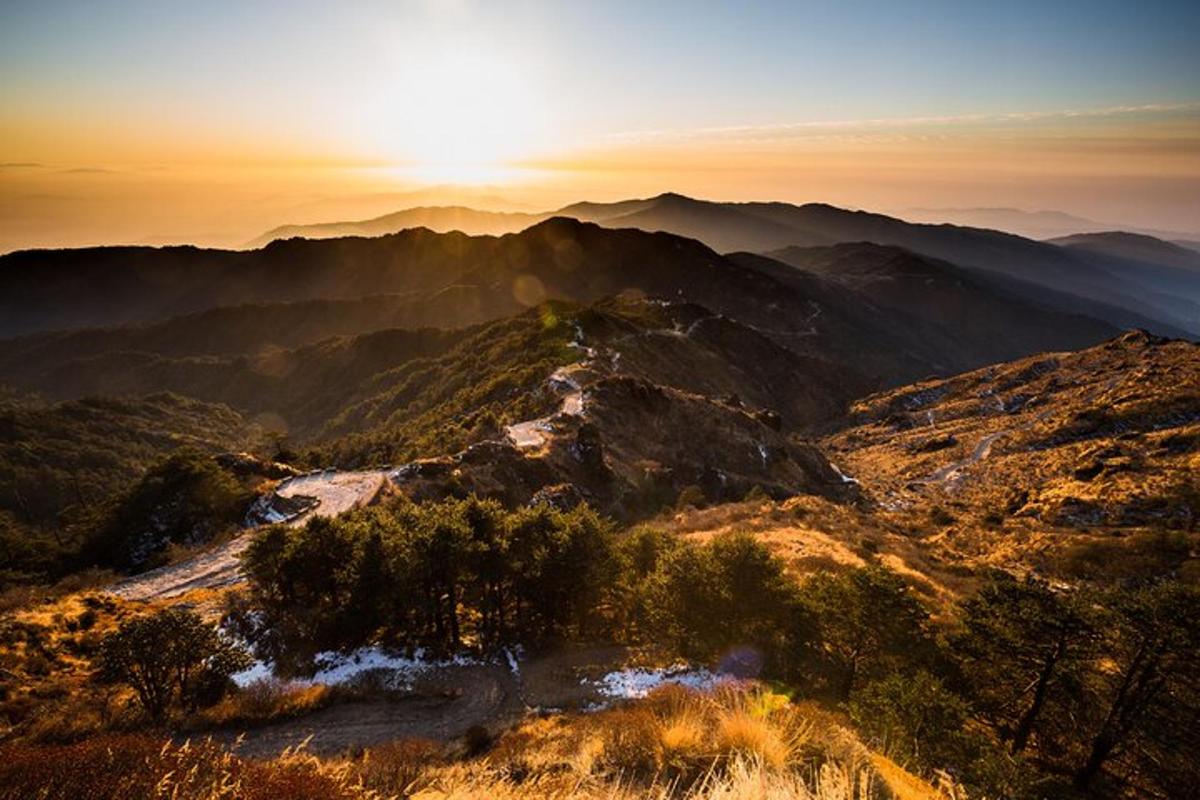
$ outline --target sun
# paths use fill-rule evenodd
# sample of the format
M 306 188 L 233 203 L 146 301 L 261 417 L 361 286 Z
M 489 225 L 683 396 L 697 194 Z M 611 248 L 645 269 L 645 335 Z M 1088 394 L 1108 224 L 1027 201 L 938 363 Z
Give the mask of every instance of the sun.
M 390 153 L 408 174 L 424 182 L 470 184 L 507 182 L 518 170 L 516 163 L 535 154 L 548 137 L 550 110 L 539 89 L 537 77 L 514 60 L 486 50 L 463 48 L 442 48 L 421 58 L 409 60 L 396 94 L 389 100 L 387 118 L 383 123 Z

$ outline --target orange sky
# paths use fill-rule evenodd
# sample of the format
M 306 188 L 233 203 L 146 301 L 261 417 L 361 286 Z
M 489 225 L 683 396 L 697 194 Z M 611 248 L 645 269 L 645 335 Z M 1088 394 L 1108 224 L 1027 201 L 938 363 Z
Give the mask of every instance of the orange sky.
M 413 205 L 458 203 L 497 209 L 546 209 L 581 199 L 608 200 L 672 190 L 712 199 L 818 201 L 883 211 L 915 207 L 1009 206 L 1030 209 L 1059 209 L 1113 223 L 1188 231 L 1200 228 L 1200 144 L 1194 107 L 1001 120 L 991 119 L 913 121 L 893 120 L 737 130 L 639 133 L 609 137 L 585 148 L 524 159 L 482 171 L 476 183 L 469 170 L 456 185 L 414 166 L 291 156 L 268 160 L 249 143 L 230 153 L 183 149 L 160 153 L 148 144 L 139 160 L 131 150 L 111 151 L 125 160 L 106 160 L 94 141 L 56 142 L 44 154 L 58 159 L 0 165 L 0 249 L 116 243 L 190 242 L 214 246 L 236 246 L 279 224 L 366 218 Z
M 1110 223 L 1189 232 L 1200 229 L 1200 14 L 1186 2 L 1139 10 L 1119 4 L 1091 16 L 1028 1 L 990 5 L 918 0 L 911 5 L 800 2 L 556 4 L 526 0 L 502 5 L 463 0 L 364 1 L 349 9 L 308 1 L 179 5 L 130 0 L 121 4 L 3 4 L 0 18 L 0 252 L 28 247 L 171 241 L 234 247 L 279 224 L 366 218 L 417 204 L 463 203 L 479 207 L 542 210 L 584 199 L 609 200 L 675 191 L 709 199 L 815 201 L 883 211 L 920 207 L 1007 207 L 1061 210 Z

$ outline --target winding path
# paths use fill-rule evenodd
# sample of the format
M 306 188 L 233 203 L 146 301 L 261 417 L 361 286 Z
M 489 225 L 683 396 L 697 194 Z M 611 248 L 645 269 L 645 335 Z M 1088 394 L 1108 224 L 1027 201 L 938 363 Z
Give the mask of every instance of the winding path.
M 995 441 L 1004 436 L 1029 429 L 1051 416 L 1055 409 L 1051 407 L 1025 422 L 983 436 L 978 442 L 972 452 L 967 458 L 940 468 L 927 478 L 916 482 L 922 484 L 932 484 L 953 482 L 962 477 L 961 472 L 967 468 L 987 458 L 990 454 Z M 1120 381 L 1120 376 L 1109 380 L 1089 391 L 1083 401 L 1086 405 L 1092 403 L 1102 394 L 1109 391 Z
M 579 362 L 557 369 L 546 381 L 553 389 L 566 390 L 558 410 L 553 414 L 543 417 L 513 424 L 506 427 L 507 436 L 519 449 L 536 449 L 544 445 L 553 429 L 552 420 L 558 416 L 577 416 L 582 414 L 584 406 L 583 387 L 574 373 L 589 368 L 589 362 L 594 356 L 594 352 L 590 352 L 588 361 Z
M 172 598 L 196 589 L 217 588 L 234 584 L 241 580 L 239 556 L 251 542 L 253 528 L 249 528 L 235 538 L 189 559 L 127 578 L 109 587 L 111 593 L 128 600 L 148 600 Z M 367 503 L 378 494 L 387 478 L 383 471 L 345 472 L 325 471 L 284 480 L 274 493 L 281 497 L 309 497 L 316 503 L 303 512 L 285 520 L 284 524 L 301 525 L 313 516 L 331 517 Z

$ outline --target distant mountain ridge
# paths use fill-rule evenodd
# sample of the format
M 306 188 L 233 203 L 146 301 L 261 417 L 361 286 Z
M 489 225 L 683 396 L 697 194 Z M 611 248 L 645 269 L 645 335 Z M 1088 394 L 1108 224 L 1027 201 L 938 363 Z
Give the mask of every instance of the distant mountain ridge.
M 938 208 L 913 207 L 893 211 L 895 216 L 914 222 L 944 223 L 1001 230 L 1034 239 L 1044 240 L 1080 234 L 1101 232 L 1119 229 L 1133 233 L 1167 240 L 1196 238 L 1197 232 L 1185 232 L 1103 222 L 1060 211 L 1048 210 L 1029 211 L 1010 207 Z
M 21 254 L 0 261 L 0 278 L 24 280 L 20 293 L 5 294 L 14 318 L 48 327 L 75 327 L 77 332 L 41 333 L 0 342 L 0 378 L 50 394 L 94 370 L 69 367 L 82 359 L 137 352 L 170 359 L 244 354 L 255 357 L 272 348 L 292 349 L 335 335 L 360 335 L 384 328 L 457 328 L 507 316 L 550 298 L 586 304 L 630 290 L 652 298 L 696 303 L 760 331 L 795 353 L 837 362 L 874 377 L 880 388 L 931 374 L 945 374 L 1045 349 L 1087 346 L 1115 334 L 1115 329 L 1096 319 L 1058 312 L 979 284 L 949 264 L 945 310 L 933 301 L 920 308 L 888 302 L 855 286 L 753 254 L 721 256 L 699 242 L 670 234 L 608 228 L 556 217 L 517 234 L 478 237 L 416 229 L 377 238 L 281 241 L 251 252 L 132 248 Z M 981 324 L 996 317 L 990 307 L 1011 310 L 1009 331 Z M 968 315 L 943 313 L 961 303 L 975 309 Z
M 567 216 L 609 227 L 628 227 L 669 232 L 701 241 L 719 252 L 743 251 L 768 252 L 792 246 L 811 247 L 861 241 L 901 247 L 973 270 L 988 271 L 1054 290 L 1053 303 L 1064 293 L 1090 302 L 1080 310 L 1069 304 L 1054 306 L 1063 311 L 1085 310 L 1121 328 L 1145 327 L 1165 335 L 1200 334 L 1200 310 L 1193 305 L 1200 297 L 1200 279 L 1185 278 L 1182 285 L 1172 276 L 1145 270 L 1143 261 L 1122 255 L 1037 241 L 997 230 L 945 224 L 915 223 L 877 213 L 847 210 L 820 203 L 797 205 L 779 202 L 709 202 L 669 192 L 655 197 L 611 203 L 577 203 L 545 214 L 505 214 L 470 211 L 459 207 L 413 209 L 373 220 L 316 227 L 297 226 L 286 230 L 299 235 L 330 236 L 384 233 L 389 227 L 420 223 L 436 230 L 461 230 L 472 235 L 512 232 L 554 216 Z
M 1147 235 L 1122 231 L 1100 231 L 1089 233 L 1080 233 L 1049 240 L 1056 245 L 1141 261 L 1150 264 L 1165 265 L 1200 272 L 1200 253 L 1184 245 Z

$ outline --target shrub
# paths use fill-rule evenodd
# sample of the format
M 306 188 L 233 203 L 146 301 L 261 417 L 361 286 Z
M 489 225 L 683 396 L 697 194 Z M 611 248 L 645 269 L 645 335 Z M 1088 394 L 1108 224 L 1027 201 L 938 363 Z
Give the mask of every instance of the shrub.
M 229 693 L 218 702 L 202 712 L 192 723 L 204 726 L 222 726 L 259 724 L 274 720 L 296 717 L 318 710 L 332 702 L 338 690 L 322 684 L 310 685 L 301 685 L 273 679 L 256 680 L 244 687 Z
M 961 741 L 968 708 L 963 700 L 946 689 L 940 680 L 923 669 L 913 674 L 893 673 L 864 685 L 855 691 L 849 703 L 851 717 L 858 728 L 896 760 L 916 764 L 924 768 L 944 767 L 957 762 L 962 750 Z
M 657 608 L 657 635 L 688 656 L 705 659 L 715 657 L 737 644 L 756 650 L 763 657 L 777 659 L 784 651 L 796 608 L 794 589 L 781 561 L 750 534 L 729 533 L 718 535 L 704 545 L 678 547 L 663 553 L 648 581 L 651 604 Z
M 676 508 L 680 509 L 693 508 L 702 508 L 707 502 L 707 498 L 702 488 L 697 485 L 688 485 L 681 490 L 676 500 Z
M 169 608 L 155 613 L 127 620 L 102 640 L 96 665 L 98 677 L 103 681 L 127 684 L 134 691 L 144 711 L 155 721 L 161 721 L 175 701 L 192 710 L 205 702 L 218 700 L 233 674 L 252 663 L 245 652 L 222 637 L 193 612 L 176 608 Z
M 143 568 L 153 563 L 154 557 L 171 544 L 194 544 L 206 542 L 239 522 L 249 499 L 236 480 L 212 459 L 196 451 L 185 450 L 171 456 L 153 468 L 103 512 L 102 518 L 90 535 L 84 554 L 89 561 L 119 568 Z

